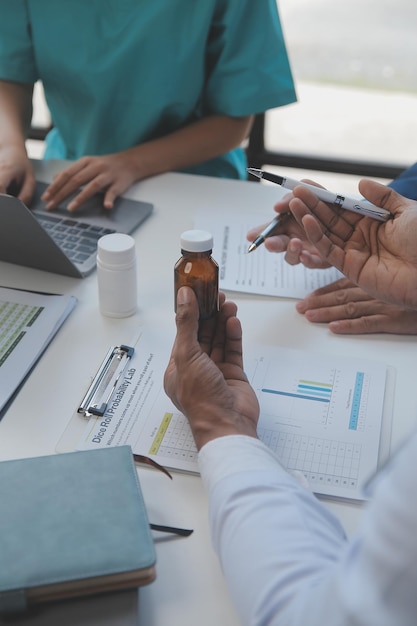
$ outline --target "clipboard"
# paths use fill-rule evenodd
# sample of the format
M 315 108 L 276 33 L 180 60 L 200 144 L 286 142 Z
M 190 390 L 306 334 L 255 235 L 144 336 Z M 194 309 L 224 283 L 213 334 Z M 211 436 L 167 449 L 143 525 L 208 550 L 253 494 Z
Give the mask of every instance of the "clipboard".
M 134 347 L 123 345 L 111 347 L 107 354 L 91 384 L 78 407 L 77 412 L 87 418 L 93 415 L 97 417 L 102 417 L 105 413 L 112 395 L 121 377 L 128 365 L 130 360 L 134 353 Z
M 163 412 L 176 410 L 170 399 L 166 395 L 163 388 L 163 377 L 174 339 L 174 328 L 168 330 L 152 327 L 140 327 L 128 341 L 128 345 L 112 345 L 104 357 L 93 365 L 91 376 L 85 388 L 81 389 L 79 397 L 74 398 L 74 409 L 65 428 L 55 446 L 57 453 L 96 448 L 88 440 L 90 429 L 101 428 L 101 424 L 110 431 L 114 425 L 121 417 L 124 421 L 115 439 L 110 442 L 104 438 L 102 446 L 131 445 L 133 452 L 149 457 L 148 449 L 134 449 L 132 438 L 123 436 L 125 431 L 140 429 L 153 418 L 148 414 L 157 410 L 153 404 L 159 400 L 163 403 Z M 112 425 L 105 424 L 113 418 Z M 161 466 L 166 465 L 155 459 Z
M 75 413 L 67 426 L 56 447 L 56 452 L 67 452 L 74 451 L 77 447 L 77 442 L 85 426 L 85 420 L 93 416 L 100 418 L 104 416 L 110 400 L 115 390 L 120 379 L 128 367 L 135 350 L 134 347 L 123 344 L 116 346 L 111 346 L 98 369 L 89 386 L 79 403 Z

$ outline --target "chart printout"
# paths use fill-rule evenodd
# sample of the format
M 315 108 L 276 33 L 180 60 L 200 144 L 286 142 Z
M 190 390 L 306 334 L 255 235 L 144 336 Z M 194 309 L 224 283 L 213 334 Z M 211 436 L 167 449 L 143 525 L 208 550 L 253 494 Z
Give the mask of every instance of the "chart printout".
M 377 468 L 387 368 L 378 362 L 310 353 L 303 351 L 271 346 L 253 346 L 246 349 L 245 370 L 259 400 L 261 412 L 258 428 L 259 438 L 275 452 L 286 469 L 302 472 L 316 493 L 353 499 L 362 499 L 361 488 Z M 163 375 L 168 361 L 170 340 L 162 342 L 156 331 L 149 333 L 148 329 L 140 335 L 129 369 L 115 391 L 103 418 L 92 418 L 84 423 L 82 435 L 78 440 L 78 449 L 90 449 L 101 446 L 129 444 L 135 452 L 149 456 L 168 468 L 198 473 L 197 452 L 187 420 L 174 406 L 163 391 Z M 156 350 L 165 344 L 168 348 Z

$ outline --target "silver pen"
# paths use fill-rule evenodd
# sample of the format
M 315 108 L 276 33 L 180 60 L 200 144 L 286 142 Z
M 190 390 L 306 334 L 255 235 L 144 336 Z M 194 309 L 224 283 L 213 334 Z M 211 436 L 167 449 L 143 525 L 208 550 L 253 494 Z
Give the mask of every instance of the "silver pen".
M 256 238 L 250 245 L 247 252 L 249 253 L 253 251 L 261 245 L 264 241 L 272 232 L 276 228 L 282 223 L 289 217 L 291 216 L 291 212 L 286 212 L 276 216 L 265 228 Z
M 280 176 L 261 170 L 253 168 L 247 168 L 248 173 L 258 178 L 267 180 L 275 183 L 287 189 L 292 190 L 297 186 L 301 186 L 311 190 L 319 199 L 327 203 L 333 204 L 347 210 L 361 214 L 383 222 L 392 217 L 390 212 L 371 203 L 365 200 L 359 200 L 339 194 L 293 179 Z M 249 247 L 248 252 L 255 250 L 264 240 L 266 236 L 270 234 L 274 228 L 278 226 L 281 220 L 278 215 L 278 222 L 274 219 Z M 260 239 L 259 243 L 255 244 Z

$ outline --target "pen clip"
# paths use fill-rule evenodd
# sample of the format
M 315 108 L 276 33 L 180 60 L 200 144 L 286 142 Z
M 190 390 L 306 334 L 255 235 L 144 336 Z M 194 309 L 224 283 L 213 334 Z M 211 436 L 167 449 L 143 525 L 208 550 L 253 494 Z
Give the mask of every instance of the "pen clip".
M 387 221 L 393 215 L 388 211 L 378 207 L 367 207 L 363 204 L 354 205 L 354 209 L 359 213 L 366 216 L 372 217 L 381 221 Z
M 134 348 L 125 345 L 121 345 L 110 348 L 90 386 L 76 411 L 85 417 L 89 417 L 93 416 L 102 417 L 106 410 L 110 399 L 115 389 L 120 378 L 134 353 Z

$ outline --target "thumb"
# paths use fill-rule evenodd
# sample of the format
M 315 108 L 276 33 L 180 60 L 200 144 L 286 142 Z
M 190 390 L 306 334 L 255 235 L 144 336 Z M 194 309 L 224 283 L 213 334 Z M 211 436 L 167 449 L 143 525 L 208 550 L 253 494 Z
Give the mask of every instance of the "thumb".
M 397 212 L 401 212 L 405 209 L 405 204 L 410 201 L 402 196 L 392 189 L 383 184 L 368 179 L 364 179 L 359 182 L 359 190 L 365 199 L 379 207 L 389 210 L 394 216 Z
M 189 287 L 180 287 L 177 293 L 176 304 L 177 304 L 176 313 L 176 320 L 177 334 L 175 344 L 177 350 L 187 346 L 198 343 L 199 309 L 197 299 L 193 290 Z
M 18 197 L 24 204 L 29 205 L 33 197 L 35 190 L 35 180 L 33 176 L 26 176 L 21 187 Z
M 111 210 L 114 206 L 115 201 L 118 196 L 121 192 L 118 191 L 115 186 L 110 186 L 105 193 L 103 203 L 105 209 Z

